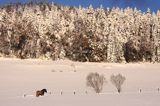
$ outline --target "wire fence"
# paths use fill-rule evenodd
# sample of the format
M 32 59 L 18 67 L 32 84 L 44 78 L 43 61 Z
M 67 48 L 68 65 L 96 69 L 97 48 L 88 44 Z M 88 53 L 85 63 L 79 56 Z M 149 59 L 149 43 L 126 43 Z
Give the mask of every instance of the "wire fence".
M 75 91 L 77 90 L 71 91 L 64 91 L 66 90 L 62 91 L 64 90 L 57 92 L 59 91 L 54 92 L 54 91 L 47 92 L 44 96 L 48 95 L 53 96 L 58 96 L 69 95 L 67 96 L 71 95 L 69 96 L 73 95 L 71 96 L 77 95 L 81 96 L 88 95 L 107 95 L 122 94 L 147 94 L 152 93 L 150 94 L 155 94 L 159 93 L 160 95 L 160 88 L 156 88 L 158 89 L 147 90 L 141 89 L 133 91 L 124 91 L 120 93 L 112 91 L 97 93 L 96 94 L 93 90 L 93 92 L 89 91 L 85 90 L 87 91 L 77 91 L 79 90 Z M 36 94 L 31 94 L 33 95 L 27 94 L 23 94 L 23 97 L 34 97 L 35 96 L 36 98 Z

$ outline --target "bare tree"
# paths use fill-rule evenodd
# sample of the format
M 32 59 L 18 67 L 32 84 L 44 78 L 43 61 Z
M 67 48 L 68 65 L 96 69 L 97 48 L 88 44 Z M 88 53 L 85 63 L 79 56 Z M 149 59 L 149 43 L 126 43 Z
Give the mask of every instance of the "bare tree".
M 100 75 L 97 73 L 91 73 L 87 76 L 86 81 L 87 79 L 87 83 L 86 83 L 88 87 L 92 87 L 95 91 L 96 93 L 100 93 L 102 91 L 104 83 L 106 82 L 106 80 L 104 76 L 105 75 Z
M 119 94 L 121 92 L 122 88 L 121 87 L 124 82 L 126 79 L 125 77 L 120 74 L 116 75 L 111 75 L 110 79 L 113 85 L 117 88 Z

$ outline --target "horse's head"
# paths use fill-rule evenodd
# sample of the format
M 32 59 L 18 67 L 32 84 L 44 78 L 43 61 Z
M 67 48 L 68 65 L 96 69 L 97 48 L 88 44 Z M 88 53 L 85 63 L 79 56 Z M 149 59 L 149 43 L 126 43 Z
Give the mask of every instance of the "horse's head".
M 45 93 L 47 93 L 47 90 L 45 89 L 40 90 Z

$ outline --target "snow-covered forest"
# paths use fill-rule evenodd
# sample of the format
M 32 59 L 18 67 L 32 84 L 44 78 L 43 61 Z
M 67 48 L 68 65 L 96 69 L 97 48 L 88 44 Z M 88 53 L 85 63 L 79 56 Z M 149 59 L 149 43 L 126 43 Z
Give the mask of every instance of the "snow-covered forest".
M 12 5 L 0 6 L 0 56 L 9 57 L 15 57 L 24 59 L 31 58 L 44 58 L 56 60 L 57 59 L 65 59 L 65 58 L 76 61 L 105 62 L 160 62 L 160 10 L 156 13 L 151 13 L 149 9 L 148 12 L 144 13 L 136 9 L 127 8 L 123 9 L 116 8 L 108 9 L 102 7 L 94 9 L 91 5 L 89 8 L 63 6 L 55 4 L 43 3 L 34 4 L 30 3 L 24 4 L 17 4 Z

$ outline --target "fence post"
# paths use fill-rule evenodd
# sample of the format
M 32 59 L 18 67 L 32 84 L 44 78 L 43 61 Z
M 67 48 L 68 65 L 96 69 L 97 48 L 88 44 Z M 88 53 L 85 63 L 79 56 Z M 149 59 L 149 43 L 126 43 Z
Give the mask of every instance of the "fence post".
M 140 94 L 142 91 L 142 89 L 139 89 Z
M 62 90 L 61 92 L 61 96 L 63 94 Z

